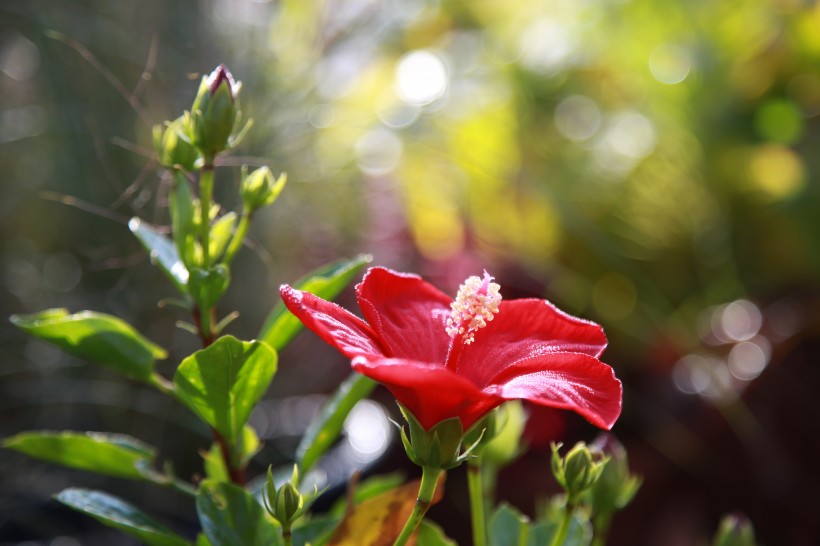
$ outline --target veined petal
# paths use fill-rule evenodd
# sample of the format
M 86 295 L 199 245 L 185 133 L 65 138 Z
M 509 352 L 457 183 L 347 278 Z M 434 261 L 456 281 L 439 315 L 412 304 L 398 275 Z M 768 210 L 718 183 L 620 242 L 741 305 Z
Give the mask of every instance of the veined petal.
M 288 309 L 302 322 L 325 341 L 350 358 L 360 355 L 371 355 L 382 356 L 386 354 L 375 333 L 368 324 L 340 306 L 317 297 L 312 294 L 292 288 L 288 285 L 281 285 L 280 290 L 281 297 Z
M 442 366 L 406 359 L 356 357 L 352 362 L 353 369 L 385 385 L 395 398 L 411 411 L 424 428 L 429 429 L 443 420 L 454 417 L 460 417 L 465 430 L 493 408 L 504 402 L 502 398 L 483 391 L 467 379 Z
M 607 339 L 600 325 L 566 314 L 544 299 L 520 299 L 501 302 L 498 313 L 489 325 L 476 333 L 474 344 L 464 351 L 457 371 L 483 386 L 506 367 L 517 362 L 557 352 L 580 353 L 598 358 L 607 346 Z
M 416 275 L 395 272 L 388 269 L 375 267 L 369 270 L 356 288 L 359 305 L 366 320 L 377 334 L 379 338 L 391 351 L 391 356 L 427 362 L 445 362 L 450 339 L 446 332 L 444 322 L 449 315 L 452 299 Z
M 579 414 L 600 428 L 611 429 L 621 412 L 622 390 L 621 382 L 616 378 L 611 367 L 586 354 L 558 352 L 544 355 L 512 364 L 501 371 L 484 390 L 506 399 L 524 399 L 540 405 L 571 410 Z

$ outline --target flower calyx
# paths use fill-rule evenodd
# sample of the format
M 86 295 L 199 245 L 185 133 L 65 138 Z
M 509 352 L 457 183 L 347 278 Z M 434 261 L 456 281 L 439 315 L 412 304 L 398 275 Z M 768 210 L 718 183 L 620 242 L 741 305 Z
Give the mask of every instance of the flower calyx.
M 466 460 L 474 456 L 473 452 L 479 447 L 483 439 L 485 427 L 481 421 L 465 432 L 458 417 L 446 419 L 426 430 L 411 412 L 399 402 L 401 412 L 408 424 L 407 428 L 398 424 L 401 432 L 402 443 L 409 458 L 416 464 L 424 468 L 447 470 L 458 466 Z M 467 448 L 461 450 L 467 440 L 471 441 Z
M 641 477 L 630 473 L 626 449 L 611 433 L 603 433 L 592 443 L 592 450 L 609 457 L 609 461 L 604 467 L 600 477 L 585 493 L 594 512 L 600 514 L 612 514 L 628 505 L 634 497 L 643 482 Z
M 581 495 L 598 481 L 610 458 L 595 450 L 591 450 L 584 442 L 579 442 L 562 457 L 559 453 L 562 444 L 552 444 L 551 470 L 554 476 L 558 482 L 567 493 L 567 501 L 570 506 L 576 505 Z
M 159 164 L 168 169 L 182 169 L 188 172 L 193 172 L 199 157 L 198 151 L 190 142 L 187 137 L 184 116 L 180 117 L 172 121 L 167 121 L 163 124 L 155 125 L 153 129 L 153 140 Z

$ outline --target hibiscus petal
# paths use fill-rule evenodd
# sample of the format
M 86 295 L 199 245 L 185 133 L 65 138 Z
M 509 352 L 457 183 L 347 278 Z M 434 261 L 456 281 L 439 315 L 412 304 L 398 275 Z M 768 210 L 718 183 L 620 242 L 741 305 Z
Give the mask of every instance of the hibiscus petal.
M 369 269 L 362 282 L 355 287 L 359 305 L 365 318 L 378 335 L 380 340 L 391 350 L 391 356 L 427 362 L 445 362 L 450 339 L 445 330 L 444 322 L 449 314 L 452 299 L 416 275 L 401 273 L 378 267 Z
M 313 294 L 295 289 L 287 285 L 281 285 L 280 294 L 287 308 L 302 322 L 325 341 L 350 358 L 360 355 L 372 355 L 381 356 L 386 353 L 381 346 L 375 333 L 368 324 L 340 306 L 317 297 Z
M 466 375 L 478 384 L 483 385 L 506 367 L 520 361 L 547 354 L 559 352 L 582 353 L 598 359 L 607 345 L 607 339 L 600 325 L 566 314 L 544 299 L 520 299 L 501 302 L 498 313 L 488 325 L 475 334 L 475 342 L 465 350 L 458 367 L 459 373 Z
M 554 353 L 515 363 L 502 370 L 484 390 L 506 399 L 524 399 L 540 405 L 571 410 L 579 414 L 600 428 L 610 429 L 620 415 L 622 400 L 622 387 L 611 367 L 588 355 L 579 353 Z
M 395 398 L 411 411 L 424 428 L 428 430 L 439 422 L 452 417 L 460 417 L 465 430 L 491 410 L 503 402 L 502 398 L 483 391 L 467 379 L 442 366 L 405 359 L 356 357 L 352 362 L 353 369 L 385 385 Z

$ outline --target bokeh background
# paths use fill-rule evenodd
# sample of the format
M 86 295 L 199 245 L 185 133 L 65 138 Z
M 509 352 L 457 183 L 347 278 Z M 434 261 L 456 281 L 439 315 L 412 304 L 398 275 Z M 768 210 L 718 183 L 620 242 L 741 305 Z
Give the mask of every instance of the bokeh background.
M 0 299 L 3 316 L 59 306 L 118 314 L 172 352 L 164 372 L 197 346 L 193 337 L 173 326 L 185 313 L 159 303 L 174 291 L 125 226 L 132 215 L 167 226 L 167 184 L 152 158 L 150 127 L 189 108 L 201 76 L 223 61 L 243 83 L 242 107 L 256 122 L 247 140 L 217 173 L 217 196 L 226 208 L 237 207 L 238 164 L 262 165 L 288 173 L 289 183 L 278 203 L 257 216 L 249 245 L 237 258 L 222 312 L 241 310 L 231 334 L 252 338 L 278 297 L 275 288 L 330 260 L 366 251 L 380 265 L 420 273 L 452 294 L 463 279 L 486 268 L 500 281 L 504 297 L 546 296 L 567 311 L 602 323 L 611 341 L 605 357 L 625 383 L 624 414 L 614 429 L 645 483 L 633 504 L 615 520 L 611 544 L 704 545 L 724 512 L 743 512 L 754 522 L 762 544 L 816 545 L 820 539 L 817 463 L 820 458 L 820 178 L 820 6 L 801 0 L 316 0 L 86 1 L 4 0 L 0 6 Z M 133 434 L 152 444 L 185 475 L 197 473 L 208 435 L 183 409 L 153 392 L 28 339 L 3 320 L 0 324 L 0 436 L 31 429 L 101 430 Z M 148 506 L 160 519 L 182 530 L 195 521 L 187 500 L 151 487 L 71 472 L 4 451 L 0 455 L 0 544 L 131 544 L 124 538 L 57 505 L 49 496 L 70 484 L 101 488 Z M 348 372 L 344 360 L 306 333 L 282 354 L 277 380 L 254 421 L 267 444 L 256 467 L 287 463 L 312 413 Z M 503 474 L 498 493 L 532 515 L 537 497 L 551 490 L 547 455 L 537 446 Z M 451 536 L 469 544 L 464 477 L 457 471 L 450 477 L 448 499 L 431 512 Z M 538 432 L 570 440 L 594 438 L 596 432 L 579 418 L 569 417 Z M 393 441 L 374 470 L 401 468 L 403 455 Z M 395 412 L 388 396 L 378 393 L 386 411 Z M 355 307 L 349 290 L 340 301 Z

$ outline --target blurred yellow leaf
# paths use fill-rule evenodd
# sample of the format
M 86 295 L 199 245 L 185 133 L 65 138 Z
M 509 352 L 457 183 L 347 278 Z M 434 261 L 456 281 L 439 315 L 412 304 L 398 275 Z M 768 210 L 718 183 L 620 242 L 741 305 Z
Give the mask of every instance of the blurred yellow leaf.
M 342 521 L 329 541 L 328 546 L 391 546 L 400 533 L 413 508 L 416 501 L 420 480 L 416 480 L 402 486 L 367 500 L 356 506 L 349 507 Z M 444 473 L 441 473 L 432 504 L 439 502 L 443 495 Z M 414 536 L 408 544 L 412 546 L 416 544 Z

